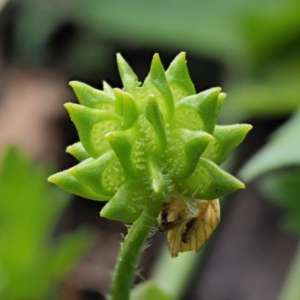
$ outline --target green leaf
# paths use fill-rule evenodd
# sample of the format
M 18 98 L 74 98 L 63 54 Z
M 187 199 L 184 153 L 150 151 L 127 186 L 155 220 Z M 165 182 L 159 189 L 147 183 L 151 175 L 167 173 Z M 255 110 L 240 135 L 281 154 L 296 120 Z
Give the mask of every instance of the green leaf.
M 223 118 L 229 121 L 234 122 L 255 116 L 262 118 L 266 116 L 283 116 L 294 112 L 299 109 L 300 102 L 299 100 L 300 88 L 299 84 L 300 77 L 299 73 L 300 63 L 300 57 L 299 52 L 296 47 L 293 51 L 281 52 L 286 54 L 276 61 L 272 61 L 268 64 L 265 62 L 251 75 L 237 82 L 235 81 L 225 88 L 230 96 L 227 101 L 221 114 Z
M 45 259 L 39 262 L 30 275 L 30 279 L 23 289 L 12 289 L 6 297 L 6 299 L 24 299 L 25 296 L 30 294 L 29 299 L 40 299 L 42 295 L 46 295 L 53 290 L 53 282 L 60 283 L 70 272 L 83 256 L 92 245 L 93 240 L 90 232 L 84 230 L 80 230 L 75 233 L 70 234 L 61 239 L 54 245 L 48 246 L 48 249 L 44 249 Z M 19 286 L 23 286 L 27 276 L 28 279 L 28 274 L 24 274 L 20 279 L 20 281 L 13 283 Z M 39 280 L 44 277 L 43 281 Z
M 289 166 L 294 166 L 300 164 L 300 137 L 299 133 L 300 123 L 300 109 L 296 114 L 278 130 L 272 136 L 270 140 L 266 146 L 261 150 L 251 159 L 247 163 L 240 172 L 240 176 L 245 180 L 251 180 L 260 175 L 278 168 Z
M 61 280 L 62 275 L 69 273 L 75 261 L 76 264 L 82 258 L 84 253 L 92 246 L 93 238 L 89 231 L 81 229 L 74 233 L 75 234 L 70 234 L 63 238 L 58 241 L 55 246 L 49 249 L 49 257 L 46 263 L 43 267 L 40 274 L 47 273 L 51 275 L 49 282 L 50 286 L 53 280 Z
M 32 161 L 23 153 L 14 147 L 7 150 L 2 159 L 0 174 L 0 230 L 6 241 L 0 248 L 0 252 L 3 250 L 2 254 L 7 256 L 1 264 L 8 264 L 11 269 L 17 269 L 20 262 L 20 269 L 25 262 L 22 262 L 26 256 L 31 257 L 35 255 L 39 248 L 40 243 L 45 242 L 45 238 L 43 230 L 51 230 L 57 218 L 57 214 L 64 208 L 67 203 L 67 198 L 65 194 L 60 193 L 56 190 L 50 189 L 47 185 L 47 174 L 45 169 L 34 165 Z M 22 248 L 24 256 L 18 254 L 21 241 L 15 237 L 26 236 L 26 242 Z M 57 197 L 58 203 L 52 205 L 52 198 Z M 30 221 L 31 217 L 35 221 Z
M 286 209 L 293 210 L 300 209 L 300 201 L 299 197 L 300 193 L 300 186 L 299 182 L 300 176 L 300 168 L 292 171 L 288 171 L 272 174 L 263 179 L 260 183 L 263 190 L 269 196 L 271 200 L 279 206 Z M 299 216 L 299 224 L 300 222 L 300 214 Z
M 235 1 L 224 2 L 220 1 L 217 5 L 209 1 L 201 2 L 175 2 L 168 0 L 163 2 L 156 0 L 149 2 L 141 2 L 137 0 L 133 0 L 128 3 L 118 0 L 114 3 L 98 3 L 90 0 L 84 2 L 76 1 L 75 11 L 76 9 L 75 17 L 86 26 L 93 29 L 98 34 L 105 34 L 107 38 L 112 36 L 116 39 L 124 41 L 131 41 L 136 44 L 147 44 L 160 46 L 164 48 L 182 49 L 183 45 L 185 49 L 192 51 L 197 54 L 215 58 L 224 62 L 229 60 L 235 63 L 252 54 L 251 49 L 245 40 L 244 33 L 245 22 L 244 18 L 250 15 L 256 17 L 258 4 L 264 10 L 265 16 L 269 12 L 262 3 L 257 1 L 256 5 L 243 1 L 238 7 Z M 111 29 L 104 33 L 101 27 L 105 23 Z M 224 10 L 230 11 L 230 18 L 224 18 Z
M 300 236 L 300 202 L 299 198 L 300 190 L 299 180 L 300 176 L 300 168 L 295 169 L 297 170 L 283 171 L 279 173 L 271 174 L 265 178 L 260 182 L 262 188 L 264 192 L 268 195 L 272 202 L 284 209 L 285 213 L 283 218 L 280 219 L 280 222 L 283 228 L 291 234 L 298 236 Z
M 299 223 L 300 215 L 300 209 L 292 211 L 290 211 L 286 212 L 286 213 L 280 221 L 280 223 L 283 229 L 290 234 L 291 234 L 297 237 L 300 237 L 300 221 Z
M 67 239 L 62 238 L 58 244 L 53 242 L 53 232 L 57 222 L 68 202 L 67 195 L 49 185 L 46 180 L 48 173 L 44 167 L 39 166 L 15 148 L 11 148 L 2 156 L 0 171 L 0 240 L 6 242 L 1 244 L 0 251 L 1 284 L 0 293 L 0 299 L 46 299 L 52 290 L 57 287 L 75 264 L 89 248 L 91 244 L 87 234 L 75 233 L 68 235 Z
M 174 298 L 169 295 L 159 287 L 150 281 L 147 281 L 136 286 L 133 290 L 130 297 L 130 300 L 158 300 L 175 300 Z

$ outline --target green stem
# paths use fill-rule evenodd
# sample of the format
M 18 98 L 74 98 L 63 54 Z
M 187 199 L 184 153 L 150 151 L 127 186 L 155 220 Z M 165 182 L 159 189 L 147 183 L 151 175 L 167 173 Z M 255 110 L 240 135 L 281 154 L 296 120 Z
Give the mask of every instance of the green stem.
M 135 272 L 136 266 L 142 252 L 145 241 L 149 235 L 159 214 L 162 205 L 162 201 L 148 201 L 148 204 L 138 219 L 134 222 L 121 246 L 121 248 L 117 259 L 117 263 L 114 271 L 110 299 L 113 300 L 129 300 L 130 292 L 135 276 Z

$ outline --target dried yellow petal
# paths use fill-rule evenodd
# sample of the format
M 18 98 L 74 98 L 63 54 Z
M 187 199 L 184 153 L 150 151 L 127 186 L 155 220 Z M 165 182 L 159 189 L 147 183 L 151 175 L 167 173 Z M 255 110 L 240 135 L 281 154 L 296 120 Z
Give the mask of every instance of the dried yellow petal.
M 170 202 L 164 204 L 161 214 L 161 222 L 159 226 L 159 230 L 166 233 L 169 247 L 170 253 L 173 258 L 178 256 L 178 253 L 190 251 L 198 251 L 211 235 L 217 226 L 220 220 L 220 207 L 218 199 L 212 200 L 206 200 L 172 198 Z

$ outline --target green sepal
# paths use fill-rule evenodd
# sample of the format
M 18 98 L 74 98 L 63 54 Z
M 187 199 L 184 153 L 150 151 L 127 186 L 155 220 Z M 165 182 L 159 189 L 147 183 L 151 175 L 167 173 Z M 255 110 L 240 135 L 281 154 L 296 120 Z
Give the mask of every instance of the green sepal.
M 122 185 L 125 181 L 127 177 L 122 168 L 118 160 L 113 151 L 110 151 L 96 159 L 94 159 L 85 164 L 81 163 L 69 170 L 69 173 L 75 177 L 78 181 L 86 185 L 94 191 L 95 193 L 103 195 L 108 199 L 110 199 Z
M 85 160 L 90 157 L 89 155 L 84 148 L 81 142 L 78 142 L 74 144 L 67 147 L 66 152 L 74 156 L 80 162 Z
M 117 62 L 118 68 L 120 75 L 124 88 L 125 91 L 134 96 L 136 96 L 137 92 L 137 89 L 140 85 L 140 83 L 137 76 L 130 66 L 121 55 L 118 52 L 117 57 Z
M 115 96 L 113 89 L 106 81 L 103 81 L 103 91 L 114 98 Z
M 85 198 L 92 200 L 103 201 L 107 201 L 108 199 L 106 196 L 102 195 L 96 193 L 87 186 L 80 182 L 73 176 L 69 173 L 69 169 L 64 171 L 60 172 L 53 175 L 48 178 L 48 181 L 55 184 L 64 190 L 68 192 L 79 196 Z
M 215 163 L 219 165 L 226 160 L 230 153 L 243 141 L 247 134 L 252 128 L 252 126 L 247 124 L 236 124 L 232 125 L 221 126 L 217 125 L 214 132 L 214 139 L 207 147 L 205 151 L 202 156 L 211 160 Z
M 215 117 L 216 122 L 219 115 L 221 108 L 226 97 L 227 96 L 226 93 L 221 92 L 218 97 L 217 105 L 216 110 Z
M 70 85 L 73 89 L 80 103 L 81 104 L 87 107 L 91 108 L 104 110 L 113 112 L 114 110 L 115 105 L 115 101 L 114 97 L 102 91 L 80 82 L 77 81 L 73 81 L 69 83 Z
M 194 172 L 191 176 L 184 180 L 177 182 L 177 186 L 180 193 L 189 197 L 193 198 L 209 200 L 213 200 L 231 193 L 239 189 L 243 189 L 245 188 L 244 184 L 234 177 L 228 173 L 224 171 L 217 165 L 211 161 L 201 157 Z
M 110 145 L 104 137 L 108 133 L 112 131 L 121 130 L 121 117 L 113 113 L 103 111 L 89 108 L 84 106 L 71 103 L 67 103 L 65 106 L 69 113 L 71 118 L 74 123 L 79 135 L 80 140 L 83 146 L 89 154 L 91 156 L 95 158 L 98 157 L 110 149 Z
M 100 216 L 104 217 L 108 219 L 115 220 L 126 223 L 131 223 L 135 221 L 140 215 L 145 206 L 147 199 L 146 191 L 144 182 L 129 181 L 123 184 L 123 185 L 114 196 L 104 207 L 100 212 Z
M 125 130 L 131 127 L 135 122 L 140 114 L 140 110 L 137 104 L 131 95 L 119 89 L 114 89 L 115 94 L 116 98 L 116 108 L 115 106 L 116 111 L 122 118 L 122 129 Z
M 153 157 L 148 157 L 147 165 L 148 177 L 149 182 L 151 187 L 152 193 L 151 193 L 153 197 L 160 197 L 163 201 L 166 196 L 167 187 L 162 173 L 159 166 L 158 165 L 156 159 Z
M 106 135 L 106 138 L 110 144 L 115 153 L 118 157 L 121 164 L 124 170 L 130 177 L 135 178 L 140 177 L 141 172 L 136 166 L 137 164 L 133 161 L 134 153 L 133 154 L 134 148 L 134 144 L 137 139 L 136 132 L 134 128 L 132 128 L 124 131 L 120 131 L 112 132 Z
M 144 82 L 143 88 L 146 89 L 148 94 L 152 93 L 158 101 L 160 109 L 162 112 L 166 123 L 170 122 L 173 116 L 174 112 L 174 103 L 172 93 L 169 86 L 168 82 L 166 78 L 164 69 L 158 54 L 154 54 L 149 73 L 146 78 Z
M 147 99 L 146 105 L 145 108 L 145 115 L 147 119 L 151 124 L 155 132 L 155 134 L 157 138 L 157 151 L 158 153 L 162 153 L 166 148 L 167 141 L 166 139 L 165 126 L 162 114 L 159 108 L 159 106 L 154 96 L 150 95 Z
M 187 66 L 186 59 L 186 52 L 182 52 L 176 56 L 174 60 L 171 63 L 165 74 L 173 95 L 174 103 L 181 99 L 188 96 L 192 95 L 196 93 L 194 85 L 191 80 Z
M 167 154 L 165 158 L 168 164 L 168 169 L 173 170 L 171 173 L 173 178 L 180 179 L 186 178 L 190 176 L 194 171 L 197 165 L 199 159 L 201 155 L 206 148 L 209 143 L 213 140 L 212 136 L 202 131 L 193 131 L 186 129 L 178 129 L 174 131 L 171 139 L 169 141 L 169 146 Z
M 218 100 L 218 98 L 221 88 L 212 88 L 198 94 L 186 97 L 177 102 L 175 108 L 175 114 L 173 122 L 174 126 L 188 129 L 193 130 L 200 130 L 205 131 L 210 134 L 213 134 L 214 129 L 215 125 L 215 117 Z

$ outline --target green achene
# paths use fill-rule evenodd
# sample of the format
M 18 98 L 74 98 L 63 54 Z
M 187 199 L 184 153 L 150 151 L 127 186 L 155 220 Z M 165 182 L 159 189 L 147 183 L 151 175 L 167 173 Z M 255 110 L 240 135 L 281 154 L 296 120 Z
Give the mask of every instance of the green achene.
M 68 147 L 67 152 L 73 155 L 80 162 L 76 166 L 51 176 L 48 180 L 69 192 L 91 200 L 108 201 L 101 212 L 101 216 L 123 222 L 134 222 L 140 215 L 146 204 L 159 198 L 163 202 L 168 203 L 174 194 L 187 198 L 212 200 L 233 192 L 238 189 L 244 188 L 244 184 L 223 170 L 219 166 L 237 146 L 241 143 L 252 126 L 247 124 L 240 124 L 224 126 L 216 126 L 216 120 L 225 96 L 219 87 L 209 89 L 197 94 L 188 72 L 185 53 L 181 52 L 165 71 L 158 54 L 154 55 L 148 75 L 143 84 L 139 83 L 137 76 L 120 54 L 117 55 L 117 62 L 124 89 L 112 88 L 105 82 L 102 92 L 83 83 L 74 81 L 70 83 L 75 92 L 80 104 L 67 103 L 65 106 L 78 131 L 80 142 Z

